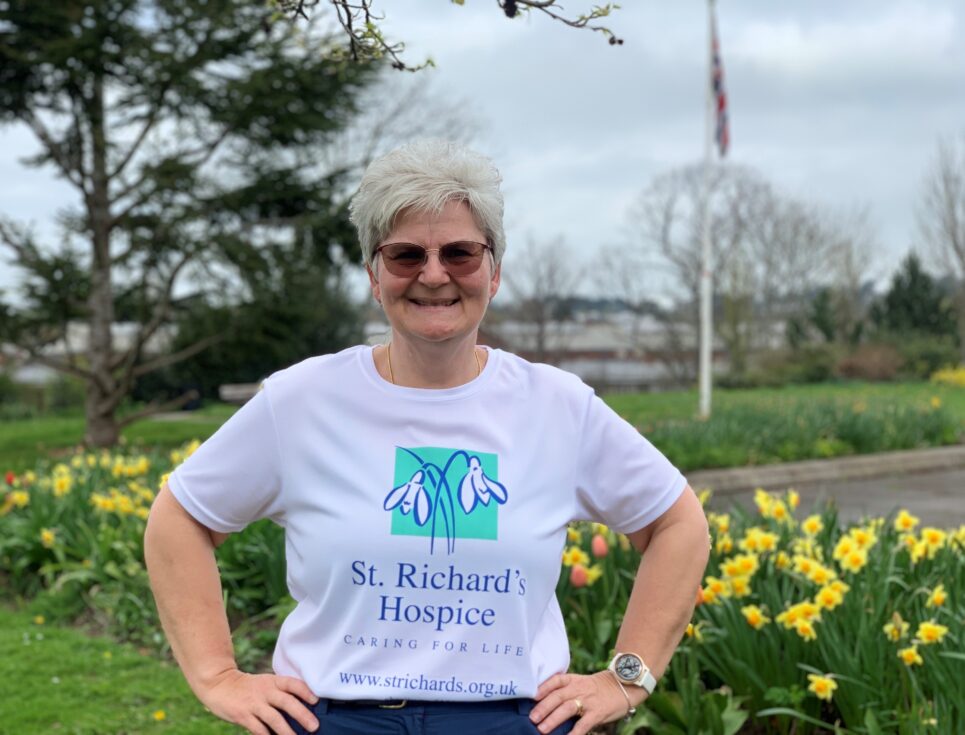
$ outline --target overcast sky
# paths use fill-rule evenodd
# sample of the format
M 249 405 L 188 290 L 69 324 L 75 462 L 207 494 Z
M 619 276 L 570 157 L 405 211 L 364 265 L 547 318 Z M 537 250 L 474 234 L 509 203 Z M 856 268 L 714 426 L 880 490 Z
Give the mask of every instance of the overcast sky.
M 669 3 L 628 0 L 606 22 L 626 44 L 613 48 L 599 34 L 574 30 L 538 14 L 510 21 L 488 0 L 469 0 L 461 7 L 442 0 L 384 0 L 375 4 L 387 15 L 382 28 L 391 39 L 407 42 L 406 60 L 415 63 L 430 54 L 438 67 L 424 72 L 436 94 L 457 101 L 483 124 L 475 146 L 494 158 L 503 174 L 509 251 L 528 237 L 562 236 L 576 249 L 588 251 L 625 239 L 628 206 L 656 174 L 700 160 L 703 150 L 707 31 L 706 4 L 697 0 Z M 888 276 L 916 239 L 915 212 L 939 138 L 965 135 L 965 4 L 959 1 L 895 2 L 888 0 L 817 1 L 802 3 L 720 1 L 717 9 L 731 125 L 730 161 L 751 166 L 789 195 L 842 210 L 867 207 L 876 238 L 878 274 Z M 48 172 L 25 170 L 17 159 L 34 146 L 23 129 L 0 128 L 0 212 L 47 226 L 72 192 Z M 576 14 L 590 8 L 590 2 L 567 0 L 567 13 Z M 0 277 L 0 285 L 10 285 L 10 273 Z

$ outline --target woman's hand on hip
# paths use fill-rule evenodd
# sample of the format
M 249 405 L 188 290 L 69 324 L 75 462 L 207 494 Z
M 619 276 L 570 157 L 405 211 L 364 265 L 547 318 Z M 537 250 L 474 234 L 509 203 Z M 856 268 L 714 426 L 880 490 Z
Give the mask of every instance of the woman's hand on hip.
M 530 718 L 542 733 L 548 733 L 566 721 L 578 715 L 582 704 L 582 714 L 572 730 L 570 735 L 585 735 L 598 725 L 619 719 L 627 715 L 627 700 L 614 677 L 608 670 L 589 675 L 582 675 L 566 673 L 554 675 L 541 684 L 535 696 L 538 703 L 530 714 Z
M 318 699 L 304 681 L 295 678 L 271 674 L 253 675 L 234 669 L 225 672 L 206 685 L 204 691 L 198 693 L 199 699 L 218 717 L 242 727 L 253 735 L 295 735 L 282 714 L 286 713 L 309 731 L 316 731 L 319 722 L 302 701 L 314 704 Z

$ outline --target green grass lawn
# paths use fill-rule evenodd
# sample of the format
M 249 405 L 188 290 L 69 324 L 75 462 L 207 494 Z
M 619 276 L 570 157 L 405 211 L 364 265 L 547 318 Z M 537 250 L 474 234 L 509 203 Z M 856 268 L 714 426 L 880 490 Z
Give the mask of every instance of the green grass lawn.
M 21 735 L 54 732 L 76 735 L 104 735 L 118 733 L 177 733 L 181 735 L 212 735 L 240 732 L 237 728 L 214 718 L 194 697 L 176 666 L 139 652 L 129 645 L 122 645 L 72 629 L 35 623 L 33 614 L 0 604 L 0 678 L 3 694 L 0 698 L 0 732 Z
M 862 401 L 868 404 L 927 404 L 933 396 L 937 396 L 945 407 L 965 426 L 965 389 L 922 382 L 890 383 L 847 382 L 792 386 L 779 388 L 735 389 L 715 389 L 712 394 L 712 414 L 714 409 L 773 406 L 786 411 L 799 404 L 828 400 L 852 402 Z M 640 427 L 666 420 L 687 420 L 697 417 L 699 400 L 697 390 L 657 393 L 619 393 L 605 396 L 606 402 L 623 417 L 636 426 Z
M 785 457 L 768 449 L 757 452 L 746 438 L 753 427 L 745 427 L 734 421 L 748 420 L 747 412 L 789 416 L 803 413 L 818 404 L 865 405 L 870 412 L 885 407 L 927 407 L 937 397 L 943 410 L 965 430 L 965 389 L 931 384 L 926 382 L 878 383 L 849 382 L 796 386 L 772 389 L 715 389 L 713 396 L 713 414 L 710 427 L 696 420 L 698 397 L 696 390 L 659 393 L 627 393 L 606 395 L 605 399 L 616 411 L 649 437 L 683 469 L 754 464 L 816 456 L 834 456 L 833 441 L 827 453 L 805 447 L 801 457 L 789 451 Z M 38 458 L 68 450 L 82 442 L 84 424 L 83 415 L 66 415 L 0 423 L 0 470 L 19 472 L 34 466 Z M 214 403 L 194 412 L 178 414 L 176 420 L 145 419 L 123 430 L 123 439 L 131 446 L 170 448 L 197 438 L 203 440 L 212 434 L 238 407 L 231 405 Z M 801 431 L 808 444 L 819 432 L 809 426 Z M 691 439 L 696 447 L 681 451 L 682 437 Z M 792 438 L 788 442 L 801 446 L 803 437 Z M 843 453 L 867 450 L 846 448 Z M 699 448 L 716 445 L 706 452 Z
M 0 470 L 19 472 L 33 467 L 39 457 L 63 451 L 81 444 L 84 432 L 84 418 L 81 412 L 64 416 L 50 416 L 23 420 L 0 422 Z M 208 405 L 198 411 L 183 412 L 178 420 L 165 420 L 147 419 L 134 423 L 122 432 L 123 440 L 132 446 L 159 447 L 174 447 L 196 438 L 205 440 L 238 408 L 234 405 L 217 403 Z

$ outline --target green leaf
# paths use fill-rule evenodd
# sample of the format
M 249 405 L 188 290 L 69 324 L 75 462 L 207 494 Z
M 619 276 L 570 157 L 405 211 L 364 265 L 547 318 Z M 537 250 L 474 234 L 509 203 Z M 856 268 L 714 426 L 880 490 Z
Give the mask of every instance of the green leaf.
M 596 633 L 598 642 L 602 645 L 609 641 L 614 627 L 614 620 L 610 617 L 605 617 L 597 620 L 596 623 Z
M 821 727 L 826 728 L 834 732 L 848 734 L 853 732 L 838 725 L 827 723 L 815 718 L 805 715 L 795 709 L 783 708 L 771 708 L 758 711 L 755 716 L 759 718 L 773 716 L 786 716 L 806 722 Z
M 687 723 L 680 706 L 680 698 L 678 694 L 659 693 L 655 693 L 648 698 L 645 702 L 645 706 L 653 711 L 664 720 L 686 731 Z
M 869 735 L 883 735 L 883 733 L 877 719 L 873 709 L 869 708 L 866 711 L 864 719 L 864 723 Z

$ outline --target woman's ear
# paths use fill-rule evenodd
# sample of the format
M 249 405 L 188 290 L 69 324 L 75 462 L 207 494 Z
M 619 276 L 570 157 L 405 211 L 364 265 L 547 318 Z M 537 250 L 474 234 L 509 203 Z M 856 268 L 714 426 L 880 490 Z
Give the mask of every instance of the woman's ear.
M 501 281 L 501 263 L 496 265 L 490 282 L 489 293 L 490 302 L 493 299 L 497 292 Z
M 377 278 L 370 264 L 366 264 L 365 268 L 370 281 L 370 285 L 373 297 L 381 306 L 382 301 L 381 299 L 380 286 Z

